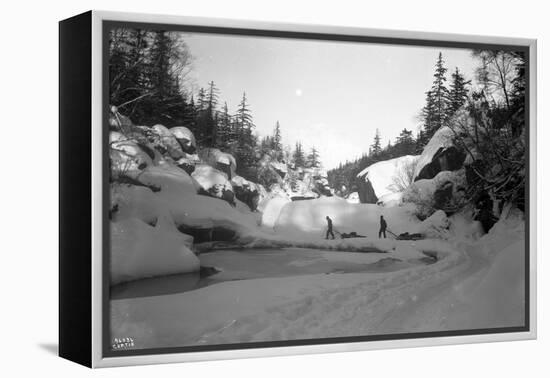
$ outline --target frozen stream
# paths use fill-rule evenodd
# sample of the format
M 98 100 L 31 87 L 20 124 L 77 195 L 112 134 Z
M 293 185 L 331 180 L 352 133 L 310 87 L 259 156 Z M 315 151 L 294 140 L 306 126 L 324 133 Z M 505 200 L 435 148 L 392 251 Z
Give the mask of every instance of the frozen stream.
M 436 260 L 428 257 L 422 259 L 410 260 L 406 262 L 387 256 L 383 253 L 373 253 L 339 252 L 301 248 L 284 248 L 282 249 L 247 249 L 221 250 L 204 253 L 198 256 L 203 267 L 200 273 L 193 273 L 174 275 L 140 280 L 118 285 L 111 289 L 111 299 L 118 299 L 144 297 L 181 293 L 228 281 L 246 280 L 264 278 L 290 277 L 317 274 L 333 274 L 379 272 L 388 272 L 404 269 L 412 266 L 432 263 Z

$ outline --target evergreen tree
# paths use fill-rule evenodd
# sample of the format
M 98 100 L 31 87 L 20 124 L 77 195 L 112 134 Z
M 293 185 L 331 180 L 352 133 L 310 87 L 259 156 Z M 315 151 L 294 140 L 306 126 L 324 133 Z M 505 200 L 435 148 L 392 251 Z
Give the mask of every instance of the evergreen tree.
M 396 143 L 393 147 L 396 155 L 401 156 L 413 154 L 415 153 L 416 145 L 415 141 L 413 137 L 412 132 L 404 128 L 396 139 Z
M 444 124 L 447 119 L 449 103 L 449 91 L 446 85 L 446 74 L 447 70 L 444 65 L 444 61 L 441 52 L 440 52 L 436 63 L 433 83 L 431 89 L 426 94 L 426 104 L 422 113 L 424 120 L 424 127 L 426 135 L 426 139 L 429 140 L 438 129 Z
M 220 114 L 218 128 L 218 136 L 220 147 L 223 149 L 228 149 L 232 143 L 235 139 L 233 138 L 232 131 L 231 117 L 228 110 L 227 102 L 224 102 L 224 105 Z
M 468 97 L 468 87 L 472 81 L 466 81 L 464 77 L 460 72 L 457 67 L 452 74 L 451 81 L 449 97 L 449 105 L 447 117 L 451 117 L 455 112 L 463 106 L 466 101 Z
M 296 167 L 304 167 L 305 165 L 305 158 L 303 149 L 302 144 L 301 142 L 296 142 L 295 150 L 294 150 L 292 158 L 293 162 Z
M 235 117 L 235 130 L 237 138 L 236 158 L 238 169 L 240 166 L 240 171 L 244 177 L 254 178 L 257 160 L 255 150 L 257 142 L 253 132 L 255 126 L 253 122 L 252 114 L 246 97 L 246 93 L 243 93 L 243 96 L 237 110 Z
M 376 131 L 373 144 L 372 143 L 371 148 L 369 154 L 369 155 L 376 156 L 380 155 L 381 151 L 382 153 L 381 140 L 381 136 L 378 128 Z
M 204 99 L 206 107 L 204 116 L 205 136 L 205 144 L 208 146 L 218 146 L 219 141 L 218 136 L 217 113 L 216 108 L 218 103 L 219 91 L 215 85 L 215 84 L 212 80 L 208 86 L 208 91 Z
M 309 167 L 314 168 L 318 168 L 321 166 L 320 157 L 318 152 L 314 145 L 307 157 L 306 165 Z
M 282 139 L 279 121 L 277 121 L 275 127 L 272 139 L 272 149 L 276 151 L 277 152 L 282 152 Z
M 206 100 L 206 93 L 204 89 L 204 88 L 201 87 L 199 90 L 197 98 L 197 109 L 199 112 L 205 110 L 206 108 L 207 101 Z
M 423 152 L 424 146 L 429 142 L 426 139 L 425 135 L 426 135 L 424 131 L 420 128 L 417 134 L 414 151 L 415 154 L 420 154 Z

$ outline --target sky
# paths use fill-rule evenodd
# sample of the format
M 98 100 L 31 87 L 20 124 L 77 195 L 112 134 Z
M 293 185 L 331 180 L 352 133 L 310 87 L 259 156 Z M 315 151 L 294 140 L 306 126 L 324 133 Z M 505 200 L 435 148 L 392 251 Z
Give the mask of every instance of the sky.
M 384 145 L 395 139 L 403 128 L 417 132 L 419 124 L 418 116 L 425 100 L 425 92 L 431 87 L 435 62 L 441 50 L 449 75 L 457 67 L 471 80 L 476 63 L 468 49 L 449 49 L 358 43 L 243 36 L 235 36 L 192 33 L 184 37 L 193 57 L 193 64 L 190 79 L 195 88 L 204 87 L 213 80 L 220 91 L 220 102 L 227 101 L 230 112 L 235 112 L 244 91 L 248 99 L 258 134 L 263 136 L 272 134 L 276 121 L 280 122 L 284 143 L 293 146 L 300 140 L 307 151 L 313 146 L 319 150 L 323 166 L 329 170 L 368 151 L 378 127 Z

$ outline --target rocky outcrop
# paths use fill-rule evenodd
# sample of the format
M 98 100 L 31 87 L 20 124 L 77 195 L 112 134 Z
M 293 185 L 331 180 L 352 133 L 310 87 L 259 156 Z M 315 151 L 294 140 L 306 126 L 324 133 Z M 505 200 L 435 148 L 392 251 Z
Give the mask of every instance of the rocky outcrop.
M 180 144 L 184 153 L 190 154 L 194 154 L 197 150 L 197 146 L 195 138 L 193 133 L 187 128 L 183 126 L 177 126 L 169 129 L 169 130 Z
M 462 168 L 466 157 L 466 154 L 461 150 L 454 146 L 447 147 L 440 147 L 433 156 L 430 162 L 423 167 L 415 178 L 415 180 L 426 179 L 430 179 L 436 176 L 439 172 L 446 171 L 453 171 Z
M 425 179 L 433 179 L 439 172 L 446 171 L 454 171 L 463 167 L 466 156 L 465 152 L 461 149 L 454 145 L 454 134 L 450 128 L 446 126 L 438 129 L 429 142 L 424 148 L 422 153 L 418 159 L 415 169 L 414 177 L 415 181 Z
M 377 203 L 380 198 L 397 192 L 403 191 L 409 184 L 413 175 L 418 156 L 408 155 L 375 163 L 366 168 L 357 175 L 357 187 L 361 203 Z
M 201 194 L 208 195 L 225 201 L 235 207 L 235 195 L 231 184 L 224 173 L 208 165 L 202 164 L 198 164 L 195 168 L 191 176 L 198 182 L 202 190 L 198 192 Z
M 230 181 L 236 174 L 236 169 L 237 167 L 235 158 L 229 153 L 223 152 L 218 149 L 214 148 L 204 148 L 199 151 L 199 156 L 202 161 L 214 168 L 224 173 Z
M 265 197 L 266 192 L 264 188 L 260 185 L 247 180 L 240 176 L 234 176 L 231 181 L 236 198 L 247 205 L 252 211 L 256 210 L 260 201 L 261 201 L 262 197 Z
M 359 179 L 357 183 L 358 194 L 360 203 L 376 204 L 378 200 L 372 184 L 368 178 L 363 179 Z
M 185 154 L 180 144 L 176 138 L 173 134 L 169 129 L 162 125 L 158 124 L 150 128 L 149 135 L 149 140 L 157 150 L 163 154 L 166 154 L 175 160 L 182 158 Z
M 403 194 L 403 202 L 411 202 L 415 204 L 417 208 L 416 214 L 420 219 L 424 219 L 438 210 L 444 211 L 448 216 L 451 215 L 464 205 L 465 197 L 465 188 L 466 182 L 464 168 L 456 171 L 443 171 L 439 173 L 432 179 L 422 179 L 414 182 Z

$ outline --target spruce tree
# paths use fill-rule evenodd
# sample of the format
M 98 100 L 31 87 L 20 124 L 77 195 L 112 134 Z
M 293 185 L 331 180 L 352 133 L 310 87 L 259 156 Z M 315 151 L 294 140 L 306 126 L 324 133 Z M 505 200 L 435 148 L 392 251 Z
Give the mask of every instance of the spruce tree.
M 446 74 L 447 70 L 444 65 L 444 61 L 441 52 L 440 52 L 436 63 L 433 83 L 431 89 L 426 94 L 426 104 L 423 110 L 424 122 L 424 126 L 427 140 L 429 140 L 439 128 L 443 126 L 447 119 L 449 103 L 449 91 L 446 85 Z
M 472 81 L 466 81 L 463 75 L 462 75 L 457 67 L 452 74 L 451 81 L 449 97 L 449 105 L 447 117 L 451 117 L 455 112 L 463 106 L 466 101 L 468 97 L 468 87 Z
M 318 152 L 314 145 L 310 151 L 310 152 L 307 157 L 307 166 L 313 168 L 318 168 L 321 166 L 320 157 Z
M 376 156 L 380 155 L 382 151 L 381 142 L 381 137 L 379 129 L 376 129 L 376 131 L 373 144 L 372 143 L 371 148 L 369 154 L 369 155 Z
M 305 163 L 305 158 L 303 149 L 302 144 L 301 142 L 296 142 L 295 151 L 294 149 L 293 156 L 293 161 L 295 166 L 298 167 L 304 167 Z
M 218 136 L 217 113 L 216 107 L 218 103 L 219 91 L 212 80 L 208 85 L 208 90 L 204 100 L 206 108 L 205 107 L 204 121 L 206 142 L 205 143 L 206 145 L 211 147 L 218 146 L 219 140 Z
M 227 102 L 224 102 L 224 105 L 220 114 L 219 120 L 218 131 L 218 136 L 221 149 L 228 149 L 233 141 L 232 134 L 231 121 L 231 117 L 228 110 Z
M 245 177 L 252 179 L 255 171 L 257 162 L 255 150 L 257 142 L 253 132 L 255 126 L 253 122 L 252 114 L 246 97 L 246 93 L 243 93 L 243 96 L 237 110 L 235 117 L 237 141 L 236 157 L 238 161 L 238 166 Z
M 282 139 L 279 121 L 277 121 L 274 130 L 272 139 L 272 149 L 277 152 L 282 152 Z
M 398 156 L 402 156 L 412 154 L 414 154 L 416 146 L 415 145 L 415 141 L 413 137 L 412 132 L 404 128 L 399 135 L 396 140 L 394 147 L 395 154 Z

